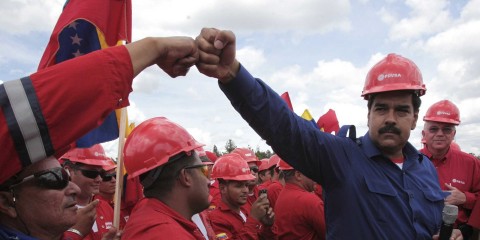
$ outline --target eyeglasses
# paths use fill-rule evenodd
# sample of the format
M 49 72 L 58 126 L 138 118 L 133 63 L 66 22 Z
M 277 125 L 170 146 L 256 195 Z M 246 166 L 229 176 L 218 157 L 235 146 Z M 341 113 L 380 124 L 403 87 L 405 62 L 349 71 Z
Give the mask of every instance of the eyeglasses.
M 71 181 L 69 172 L 64 169 L 60 167 L 49 169 L 38 172 L 28 176 L 24 178 L 18 183 L 14 184 L 10 186 L 11 189 L 19 185 L 28 181 L 34 180 L 36 185 L 39 187 L 47 189 L 52 189 L 59 190 L 63 189 L 68 186 L 70 179 Z
M 77 167 L 75 167 L 75 169 L 81 171 L 82 175 L 88 178 L 93 179 L 98 178 L 96 177 L 100 176 L 103 178 L 104 174 L 105 176 L 105 171 L 103 170 L 84 169 Z
M 209 172 L 209 170 L 208 165 L 204 164 L 198 164 L 196 165 L 188 166 L 183 169 L 193 169 L 197 168 L 200 169 L 203 175 L 208 178 Z
M 112 178 L 116 178 L 116 173 L 111 173 L 109 174 L 104 174 L 102 177 L 102 181 L 107 182 L 112 180 Z
M 453 127 L 446 127 L 442 128 L 436 127 L 430 127 L 428 130 L 431 134 L 436 133 L 441 130 L 444 134 L 450 134 L 456 129 Z
M 257 166 L 253 166 L 251 167 L 250 168 L 251 172 L 256 173 L 258 173 L 259 169 Z

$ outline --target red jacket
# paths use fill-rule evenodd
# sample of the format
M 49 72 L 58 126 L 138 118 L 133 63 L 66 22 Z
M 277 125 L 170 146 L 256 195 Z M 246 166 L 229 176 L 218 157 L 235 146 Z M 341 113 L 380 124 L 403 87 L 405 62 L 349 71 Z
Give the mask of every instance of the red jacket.
M 184 240 L 196 239 L 200 240 L 205 239 L 195 223 L 193 223 L 190 219 L 186 219 L 159 200 L 152 198 L 143 198 L 135 206 L 125 227 L 122 239 L 140 239 L 144 240 L 151 239 L 180 239 Z
M 0 156 L 0 184 L 27 166 L 54 154 L 60 156 L 67 151 L 69 145 L 94 128 L 112 111 L 129 105 L 128 96 L 132 90 L 133 70 L 130 57 L 124 45 L 94 52 L 53 66 L 39 71 L 21 80 L 7 81 L 0 85 L 0 104 L 2 108 L 0 112 L 0 144 L 3 150 Z M 20 126 L 28 126 L 28 136 L 24 137 Z M 31 127 L 31 122 L 36 123 L 37 128 Z M 17 108 L 23 104 L 29 108 Z M 33 150 L 26 145 L 35 146 Z M 13 114 L 14 110 L 19 112 Z
M 218 180 L 214 180 L 214 181 L 210 186 L 209 191 L 210 189 L 210 195 L 212 196 L 212 200 L 211 200 L 209 209 L 212 210 L 216 208 L 220 203 L 222 201 L 219 187 L 219 183 Z
M 274 208 L 278 197 L 283 188 L 283 185 L 278 181 L 273 181 L 272 184 L 269 185 L 267 189 L 267 196 L 271 207 Z
M 480 196 L 480 161 L 473 156 L 464 152 L 452 149 L 449 150 L 443 159 L 433 159 L 431 153 L 425 148 L 419 150 L 428 157 L 429 157 L 436 168 L 438 174 L 440 185 L 443 190 L 448 190 L 445 183 L 457 188 L 466 195 L 466 202 L 458 207 L 459 211 L 457 223 L 466 223 L 471 217 L 471 221 L 480 221 L 480 214 L 475 215 L 470 213 L 476 202 L 479 202 Z
M 274 232 L 279 240 L 310 240 L 325 239 L 326 234 L 326 230 L 324 215 L 324 206 L 323 202 L 316 194 L 309 192 L 294 184 L 287 183 L 279 195 L 274 209 L 275 215 Z
M 120 229 L 123 229 L 129 216 L 129 212 L 127 211 L 123 208 L 124 202 L 122 202 L 122 207 L 120 211 Z M 93 199 L 97 199 L 100 201 L 106 202 L 111 208 L 112 210 L 112 215 L 111 220 L 112 218 L 112 225 L 113 223 L 113 219 L 114 213 L 113 215 L 114 209 L 114 202 L 107 199 L 98 194 L 96 195 L 94 195 Z M 99 215 L 98 209 L 97 207 L 97 219 Z
M 260 222 L 253 218 L 249 216 L 249 212 L 247 212 L 242 208 L 241 210 L 247 218 L 245 222 L 240 214 L 230 209 L 224 202 L 220 202 L 216 209 L 210 212 L 209 216 L 211 223 L 211 225 L 216 235 L 217 239 L 260 239 L 261 236 L 264 239 L 274 239 L 274 236 L 270 226 L 263 226 Z

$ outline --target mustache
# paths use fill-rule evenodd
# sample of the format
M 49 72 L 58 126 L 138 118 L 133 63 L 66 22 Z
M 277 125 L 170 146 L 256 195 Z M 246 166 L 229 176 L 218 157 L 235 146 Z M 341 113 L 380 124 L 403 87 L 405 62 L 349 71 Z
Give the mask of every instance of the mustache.
M 393 133 L 398 135 L 402 134 L 401 133 L 400 129 L 399 129 L 393 125 L 387 125 L 383 127 L 378 130 L 379 134 L 389 133 Z

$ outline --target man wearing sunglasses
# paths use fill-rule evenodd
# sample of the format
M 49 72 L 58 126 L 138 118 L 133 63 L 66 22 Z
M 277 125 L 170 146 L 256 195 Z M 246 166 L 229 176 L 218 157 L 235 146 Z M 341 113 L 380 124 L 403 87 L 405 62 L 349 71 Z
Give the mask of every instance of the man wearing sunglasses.
M 77 215 L 76 202 L 72 200 L 80 191 L 75 184 L 66 184 L 63 189 L 48 189 L 46 184 L 42 177 L 33 175 L 60 165 L 58 161 L 50 156 L 60 156 L 66 152 L 70 144 L 93 129 L 112 111 L 129 105 L 128 97 L 130 92 L 133 78 L 150 65 L 157 65 L 171 77 L 184 76 L 198 58 L 197 46 L 191 37 L 168 37 L 154 38 L 150 37 L 122 46 L 113 47 L 87 54 L 39 71 L 22 79 L 7 81 L 0 85 L 0 145 L 3 149 L 0 158 L 0 239 L 29 239 L 33 238 L 48 239 L 59 239 L 74 223 Z M 63 181 L 59 174 L 44 173 L 47 180 Z M 20 181 L 22 183 L 9 188 Z M 24 177 L 32 176 L 24 181 Z
M 471 215 L 471 212 L 476 202 L 480 202 L 480 162 L 473 156 L 460 150 L 453 149 L 451 145 L 456 134 L 456 128 L 460 123 L 460 114 L 459 110 L 455 104 L 448 100 L 443 100 L 434 104 L 428 109 L 424 118 L 425 123 L 422 132 L 424 142 L 424 148 L 420 151 L 429 158 L 435 166 L 439 177 L 439 181 L 443 190 L 451 194 L 445 198 L 445 204 L 449 204 L 458 206 L 459 213 L 455 225 L 462 233 L 464 239 L 469 239 L 473 233 L 473 229 L 468 223 L 469 219 L 476 221 L 480 221 L 480 215 Z
M 144 189 L 145 198 L 141 199 L 135 206 L 125 227 L 123 237 L 125 239 L 205 239 L 201 231 L 192 220 L 192 216 L 208 208 L 209 204 L 209 189 L 208 166 L 203 163 L 195 150 L 203 146 L 199 143 L 182 127 L 163 117 L 157 117 L 145 121 L 136 127 L 126 140 L 124 151 L 125 168 L 130 178 L 139 176 Z
M 85 229 L 85 228 L 80 229 L 75 226 L 69 230 L 69 234 L 73 233 L 89 239 L 96 240 L 101 239 L 103 235 L 110 229 L 113 223 L 113 209 L 107 201 L 94 200 L 94 195 L 99 193 L 100 184 L 105 176 L 105 172 L 104 167 L 112 166 L 108 161 L 112 161 L 107 157 L 103 148 L 99 143 L 89 148 L 75 148 L 70 150 L 59 159 L 63 164 L 65 169 L 69 171 L 72 181 L 77 185 L 78 185 L 81 191 L 77 196 L 77 206 L 81 209 L 85 208 L 94 202 L 98 201 L 95 208 L 92 209 L 95 217 L 91 223 L 89 228 Z

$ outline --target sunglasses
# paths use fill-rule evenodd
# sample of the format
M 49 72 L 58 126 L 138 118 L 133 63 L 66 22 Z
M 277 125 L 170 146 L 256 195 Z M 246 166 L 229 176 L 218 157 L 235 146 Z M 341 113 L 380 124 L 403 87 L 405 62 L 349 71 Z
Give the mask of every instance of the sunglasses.
M 111 173 L 109 174 L 104 174 L 102 177 L 102 181 L 105 182 L 111 181 L 113 178 L 116 178 L 116 173 Z
M 432 127 L 427 130 L 431 133 L 436 133 L 441 130 L 444 134 L 450 134 L 456 129 L 452 127 L 446 127 L 442 128 L 436 127 Z
M 208 178 L 209 172 L 209 170 L 208 165 L 204 164 L 198 164 L 196 165 L 188 166 L 183 169 L 198 169 L 196 168 L 200 169 L 203 175 Z
M 103 178 L 104 174 L 105 176 L 105 171 L 103 170 L 99 170 L 85 169 L 77 167 L 74 169 L 81 171 L 82 175 L 88 178 L 93 179 L 98 178 L 96 177 L 101 176 L 103 180 Z
M 251 167 L 250 168 L 251 172 L 256 173 L 258 173 L 259 169 L 257 166 L 253 166 Z
M 41 188 L 48 189 L 61 190 L 65 188 L 69 183 L 71 181 L 69 172 L 64 169 L 60 167 L 55 168 L 49 169 L 38 172 L 28 176 L 24 178 L 18 183 L 14 184 L 10 186 L 11 189 L 19 185 L 28 181 L 34 181 L 36 185 Z

